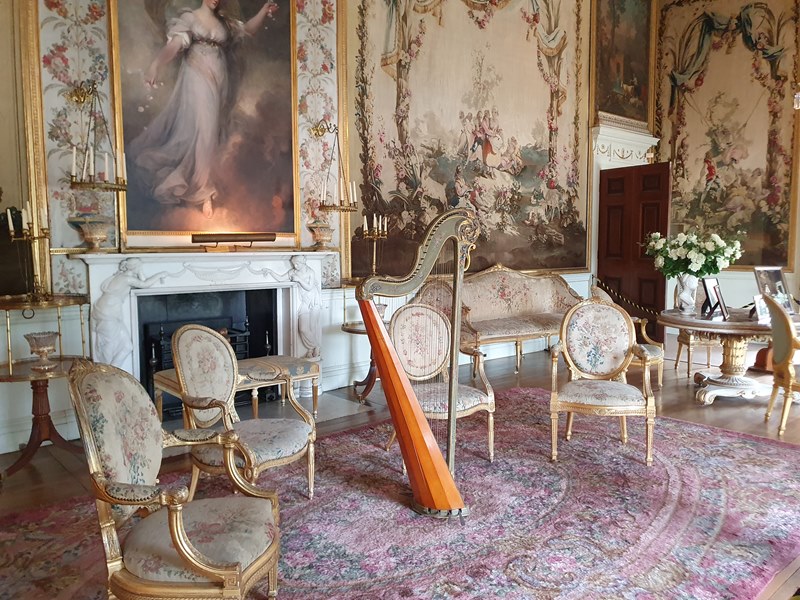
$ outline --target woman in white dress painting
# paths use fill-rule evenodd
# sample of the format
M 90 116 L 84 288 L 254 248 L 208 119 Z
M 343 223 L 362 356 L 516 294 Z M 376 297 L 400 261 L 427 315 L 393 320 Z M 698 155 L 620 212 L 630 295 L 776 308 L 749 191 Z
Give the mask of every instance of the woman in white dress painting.
M 253 35 L 278 8 L 272 0 L 267 1 L 256 14 L 245 22 L 226 17 L 224 0 L 203 0 L 199 8 L 184 11 L 168 24 L 167 41 L 145 73 L 145 84 L 156 87 L 161 68 L 179 58 L 181 62 L 173 92 L 164 109 L 130 145 L 132 163 L 142 181 L 146 181 L 155 200 L 164 205 L 184 205 L 199 208 L 205 217 L 212 218 L 217 193 L 213 178 L 213 166 L 219 159 L 219 150 L 222 145 L 227 118 L 236 100 L 237 86 L 236 44 L 244 38 Z

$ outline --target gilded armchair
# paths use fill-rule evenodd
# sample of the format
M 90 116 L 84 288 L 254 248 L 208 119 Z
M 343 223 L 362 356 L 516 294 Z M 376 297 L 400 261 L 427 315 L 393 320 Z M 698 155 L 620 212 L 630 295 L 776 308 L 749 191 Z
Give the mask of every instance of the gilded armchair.
M 646 329 L 649 322 L 648 318 L 636 317 L 631 315 L 631 319 L 635 325 L 638 325 L 639 329 L 638 337 L 643 340 L 642 344 L 648 351 L 650 366 L 657 366 L 657 379 L 659 388 L 663 386 L 664 345 L 663 343 L 653 340 L 648 334 Z M 591 289 L 591 297 L 614 303 L 610 295 L 598 286 L 592 284 Z
M 222 335 L 204 326 L 189 324 L 181 327 L 172 336 L 173 356 L 188 427 L 206 429 L 221 422 L 223 429 L 238 433 L 245 457 L 237 457 L 237 465 L 241 467 L 251 463 L 250 480 L 254 484 L 261 472 L 269 468 L 284 465 L 306 457 L 307 461 L 308 498 L 312 498 L 314 490 L 314 446 L 316 430 L 313 418 L 296 400 L 289 379 L 283 379 L 290 405 L 300 418 L 276 418 L 240 420 L 234 405 L 234 398 L 240 377 L 234 351 Z M 194 495 L 201 471 L 213 474 L 227 473 L 220 449 L 212 445 L 192 449 L 192 477 L 189 490 L 191 499 Z
M 800 382 L 796 377 L 795 366 L 793 362 L 795 353 L 800 347 L 800 338 L 788 313 L 771 297 L 765 294 L 763 297 L 766 303 L 770 314 L 772 330 L 773 364 L 773 388 L 765 415 L 765 421 L 769 420 L 779 391 L 783 389 L 784 399 L 782 413 L 778 432 L 781 437 L 785 432 L 789 414 L 795 392 L 800 392 Z
M 652 465 L 653 433 L 655 417 L 655 400 L 651 389 L 649 367 L 651 359 L 647 349 L 636 342 L 634 325 L 629 315 L 616 304 L 593 298 L 577 304 L 566 313 L 560 329 L 560 340 L 551 349 L 551 460 L 557 460 L 557 445 L 559 412 L 567 412 L 565 439 L 571 440 L 574 413 L 602 416 L 617 416 L 620 420 L 622 444 L 627 443 L 628 437 L 626 416 L 644 416 L 646 420 L 646 465 Z M 625 376 L 627 368 L 635 357 L 643 364 L 643 380 L 641 389 L 626 383 Z M 569 381 L 559 387 L 558 379 L 558 358 L 562 353 L 569 369 Z
M 389 335 L 402 366 L 414 386 L 414 391 L 425 416 L 430 420 L 448 420 L 448 370 L 450 359 L 451 324 L 444 314 L 432 306 L 413 303 L 401 307 L 393 313 L 389 326 Z M 487 412 L 489 462 L 494 460 L 494 425 L 493 418 L 495 407 L 493 390 L 485 374 L 482 361 L 476 361 L 476 367 L 480 381 L 484 389 L 460 384 L 457 389 L 457 402 L 456 415 L 457 419 L 479 412 Z
M 180 430 L 170 433 L 163 431 L 154 406 L 146 392 L 132 376 L 116 367 L 77 360 L 69 374 L 69 387 L 86 453 L 107 564 L 109 597 L 123 600 L 197 598 L 244 598 L 251 586 L 267 576 L 270 597 L 276 596 L 279 547 L 278 500 L 274 493 L 255 488 L 234 466 L 234 453 L 241 449 L 236 433 L 210 430 Z M 219 448 L 227 472 L 242 495 L 192 501 L 185 486 L 161 486 L 157 482 L 163 447 L 188 446 L 196 448 L 211 444 Z M 145 517 L 133 523 L 120 544 L 117 529 L 138 511 L 148 513 Z

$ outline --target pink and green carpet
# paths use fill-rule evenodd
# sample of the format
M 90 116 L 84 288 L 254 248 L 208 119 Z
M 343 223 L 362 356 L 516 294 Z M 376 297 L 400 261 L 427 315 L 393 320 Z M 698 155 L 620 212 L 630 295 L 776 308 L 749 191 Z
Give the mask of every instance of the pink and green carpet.
M 407 507 L 409 496 L 396 446 L 388 453 L 382 449 L 389 434 L 386 424 L 325 438 L 318 442 L 316 492 L 313 502 L 306 499 L 302 464 L 264 473 L 260 483 L 277 489 L 281 498 L 282 553 L 279 598 L 298 600 L 330 598 L 353 599 L 587 598 L 686 599 L 756 598 L 775 578 L 780 578 L 800 552 L 800 447 L 665 418 L 656 421 L 655 465 L 644 467 L 643 419 L 631 419 L 629 445 L 618 444 L 618 420 L 577 416 L 572 442 L 560 442 L 560 461 L 549 462 L 549 420 L 545 390 L 516 389 L 498 394 L 496 418 L 496 461 L 487 462 L 485 416 L 459 421 L 457 483 L 473 514 L 465 523 L 439 521 L 413 514 Z M 93 502 L 87 499 L 5 517 L 0 523 L 0 598 L 94 599 L 103 597 L 105 567 Z M 202 479 L 198 497 L 227 495 L 229 488 L 221 477 Z M 266 598 L 265 586 L 251 592 L 251 598 Z

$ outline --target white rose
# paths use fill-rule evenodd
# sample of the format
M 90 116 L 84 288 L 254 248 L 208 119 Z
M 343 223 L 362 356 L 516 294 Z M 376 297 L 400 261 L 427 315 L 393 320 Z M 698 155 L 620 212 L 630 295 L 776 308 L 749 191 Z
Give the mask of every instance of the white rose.
M 717 257 L 716 261 L 718 269 L 723 270 L 728 267 L 730 263 L 726 258 L 722 257 Z
M 724 247 L 725 243 L 718 234 L 714 233 L 712 233 L 710 237 L 712 241 L 720 247 Z
M 663 266 L 665 261 L 664 260 L 663 256 L 657 256 L 655 259 L 654 263 L 655 267 L 659 269 Z
M 682 247 L 678 247 L 675 251 L 678 258 L 684 258 L 687 256 L 687 252 L 686 248 Z
M 666 240 L 663 238 L 661 238 L 656 241 L 655 246 L 654 246 L 656 250 L 660 250 L 665 246 Z
M 704 244 L 704 246 L 705 250 L 710 252 L 715 250 L 715 244 L 713 241 L 709 241 Z
M 669 250 L 668 254 L 669 258 L 675 260 L 679 258 L 678 250 L 677 250 L 673 248 Z
M 675 238 L 677 243 L 681 245 L 685 243 L 687 239 L 687 237 L 684 233 L 680 232 Z

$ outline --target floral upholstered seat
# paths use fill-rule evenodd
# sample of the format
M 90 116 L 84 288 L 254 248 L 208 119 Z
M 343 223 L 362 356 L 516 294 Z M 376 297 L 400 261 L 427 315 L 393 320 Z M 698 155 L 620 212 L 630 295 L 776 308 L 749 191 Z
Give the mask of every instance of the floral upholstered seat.
M 615 303 L 593 298 L 579 303 L 567 312 L 561 326 L 560 341 L 551 348 L 552 389 L 550 406 L 551 418 L 551 459 L 557 460 L 558 423 L 560 412 L 567 412 L 565 439 L 571 440 L 574 413 L 604 416 L 616 416 L 620 418 L 622 443 L 628 442 L 626 416 L 645 416 L 646 448 L 646 465 L 652 465 L 653 432 L 655 416 L 655 401 L 651 390 L 649 373 L 650 355 L 647 349 L 636 343 L 634 325 L 629 315 Z M 644 365 L 642 389 L 625 383 L 625 372 L 635 356 Z M 558 386 L 558 357 L 563 354 L 569 370 L 569 382 Z
M 290 379 L 277 371 L 270 371 L 270 381 L 284 381 L 290 404 L 297 414 L 297 418 L 277 418 L 257 419 L 241 422 L 234 405 L 236 385 L 239 380 L 238 364 L 233 350 L 225 338 L 217 332 L 204 326 L 189 324 L 178 329 L 172 336 L 172 350 L 186 414 L 190 428 L 207 428 L 221 421 L 223 428 L 237 433 L 246 452 L 239 460 L 251 482 L 255 482 L 261 472 L 268 468 L 283 465 L 306 457 L 308 468 L 308 496 L 312 499 L 314 488 L 314 444 L 316 433 L 313 418 L 295 399 Z M 191 499 L 194 494 L 200 472 L 225 473 L 219 450 L 197 448 L 192 453 L 192 478 L 189 490 Z
M 429 305 L 412 303 L 399 308 L 393 315 L 389 325 L 389 334 L 403 369 L 413 383 L 415 394 L 426 417 L 431 420 L 445 420 L 449 418 L 448 383 L 447 376 L 450 354 L 451 324 L 441 311 Z M 493 416 L 495 408 L 493 390 L 485 375 L 482 364 L 478 362 L 478 372 L 484 389 L 465 385 L 457 385 L 456 412 L 457 419 L 482 411 L 487 412 L 489 460 L 494 460 L 494 437 Z
M 131 375 L 114 367 L 79 360 L 69 374 L 70 395 L 76 412 L 91 476 L 106 557 L 110 597 L 128 600 L 147 598 L 244 598 L 252 585 L 267 575 L 271 597 L 276 595 L 279 540 L 277 495 L 255 488 L 234 467 L 234 455 L 243 451 L 235 433 L 210 430 L 180 430 L 170 434 L 162 430 L 155 408 L 145 390 Z M 223 467 L 243 496 L 189 501 L 187 488 L 181 486 L 170 488 L 157 484 L 162 448 L 182 445 L 198 448 L 217 447 L 222 455 Z M 133 523 L 121 545 L 116 531 L 138 508 L 150 511 L 145 518 Z
M 782 436 L 785 432 L 794 393 L 800 392 L 800 382 L 796 377 L 796 371 L 794 361 L 796 351 L 800 350 L 800 339 L 791 318 L 784 308 L 775 300 L 765 294 L 763 296 L 770 314 L 772 329 L 773 359 L 773 387 L 765 417 L 765 422 L 770 419 L 772 410 L 779 391 L 783 389 L 784 401 L 779 428 L 779 436 Z

